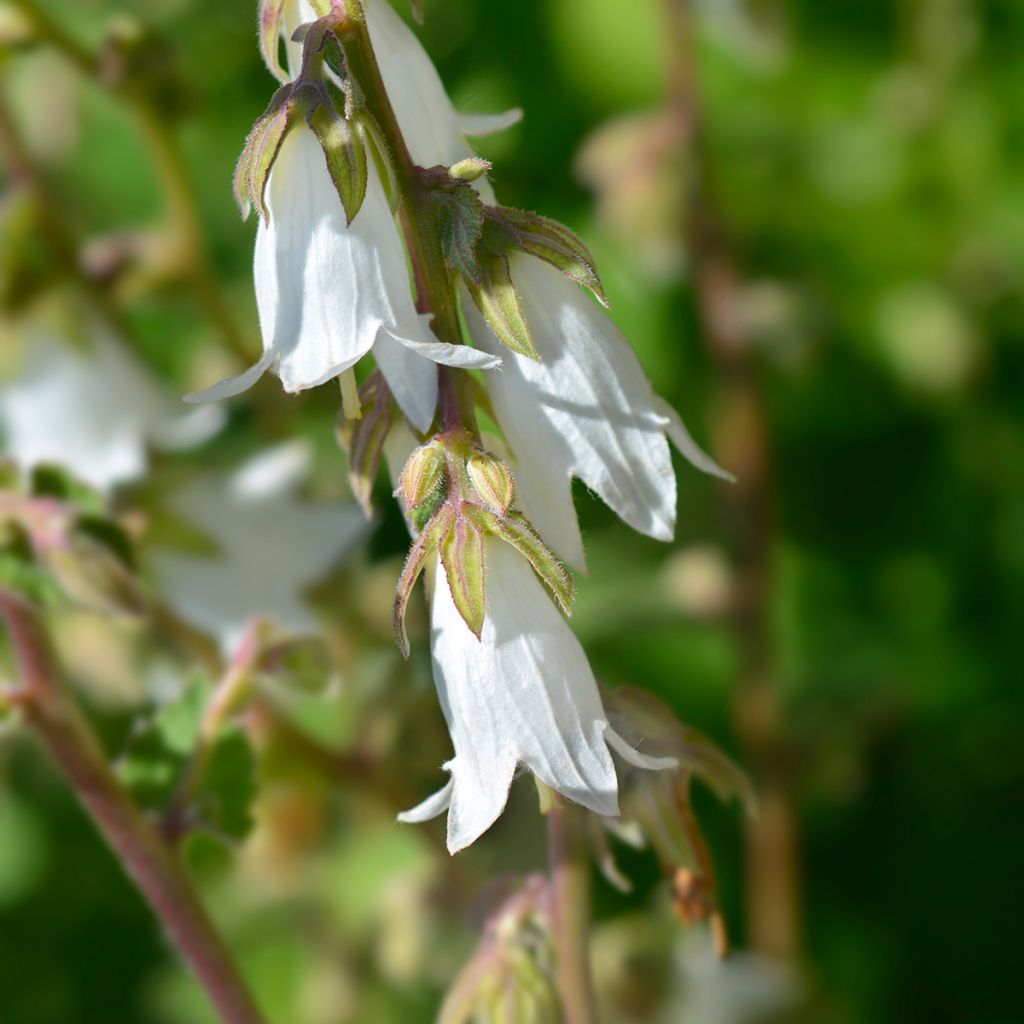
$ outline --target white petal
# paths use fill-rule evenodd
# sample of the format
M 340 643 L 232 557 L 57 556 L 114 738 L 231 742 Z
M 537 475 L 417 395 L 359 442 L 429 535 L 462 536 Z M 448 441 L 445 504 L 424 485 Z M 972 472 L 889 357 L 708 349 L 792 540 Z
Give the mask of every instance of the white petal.
M 473 114 L 459 113 L 458 118 L 461 129 L 465 135 L 473 137 L 482 137 L 497 133 L 509 128 L 520 122 L 523 117 L 523 110 L 519 108 L 513 108 L 501 113 L 495 114 Z
M 365 8 L 368 27 L 383 80 L 405 142 L 415 162 L 421 166 L 451 165 L 476 154 L 465 140 L 465 135 L 488 135 L 506 128 L 520 120 L 521 110 L 512 110 L 494 115 L 459 114 L 455 110 L 433 63 L 416 36 L 386 0 L 365 0 Z M 496 200 L 490 184 L 485 175 L 473 183 L 485 203 L 494 204 Z
M 185 395 L 183 400 L 190 404 L 196 404 L 216 402 L 237 396 L 252 387 L 275 362 L 275 353 L 268 349 L 255 364 L 237 376 L 229 378 L 202 390 Z
M 431 341 L 415 340 L 396 336 L 396 340 L 421 356 L 437 363 L 460 368 L 495 369 L 501 366 L 503 361 L 500 355 L 488 353 L 463 344 L 455 345 L 440 342 L 435 338 Z M 430 317 L 424 317 L 427 322 Z
M 423 434 L 428 430 L 435 415 L 438 390 L 438 371 L 435 363 L 395 340 L 387 331 L 381 331 L 374 346 L 373 352 L 374 358 L 402 412 L 412 425 Z
M 436 573 L 432 611 L 432 654 L 439 695 L 455 747 L 455 756 L 448 766 L 454 781 L 448 825 L 448 846 L 453 853 L 475 841 L 502 812 L 517 764 L 523 763 L 544 782 L 571 799 L 603 815 L 617 814 L 617 787 L 614 768 L 604 737 L 607 724 L 594 678 L 582 648 L 523 557 L 506 543 L 487 541 L 487 612 L 480 641 L 471 633 L 455 607 L 443 570 Z
M 265 346 L 277 353 L 279 374 L 286 391 L 296 391 L 318 385 L 350 367 L 372 347 L 381 325 L 412 341 L 430 342 L 434 340 L 414 309 L 403 244 L 375 168 L 371 164 L 365 201 L 351 225 L 346 225 L 346 216 L 328 172 L 323 154 L 312 130 L 300 125 L 287 136 L 268 183 L 270 222 L 264 233 L 264 244 L 273 251 L 275 285 L 266 290 L 273 301 L 259 304 Z M 266 273 L 257 259 L 257 296 Z
M 661 540 L 673 538 L 676 513 L 676 482 L 665 434 L 666 420 L 655 408 L 652 388 L 629 344 L 600 307 L 582 289 L 551 266 L 530 256 L 513 256 L 513 273 L 542 362 L 507 355 L 503 372 L 488 381 L 498 419 L 521 465 L 539 457 L 549 462 L 546 472 L 553 487 L 556 476 L 579 477 L 636 530 Z M 496 352 L 502 348 L 470 301 L 463 301 L 466 318 L 477 347 Z M 561 504 L 552 510 L 564 519 Z M 558 552 L 568 559 L 569 552 L 558 546 Z
M 627 742 L 613 727 L 609 726 L 606 732 L 606 738 L 610 747 L 614 750 L 628 762 L 639 768 L 652 771 L 671 770 L 679 768 L 679 760 L 674 757 L 657 757 L 644 754 Z
M 662 398 L 655 396 L 654 408 L 665 420 L 667 434 L 681 454 L 695 467 L 709 474 L 729 482 L 736 482 L 736 477 L 719 466 L 693 439 L 677 411 Z
M 416 806 L 397 815 L 397 820 L 402 823 L 411 824 L 419 824 L 434 819 L 449 809 L 454 783 L 454 779 L 449 779 L 445 786 Z

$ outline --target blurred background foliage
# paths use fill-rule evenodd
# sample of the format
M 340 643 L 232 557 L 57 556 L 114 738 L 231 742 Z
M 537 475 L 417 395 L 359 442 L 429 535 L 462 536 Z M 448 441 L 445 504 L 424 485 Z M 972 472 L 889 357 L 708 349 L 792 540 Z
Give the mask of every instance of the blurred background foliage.
M 597 881 L 595 957 L 609 1020 L 1007 1023 L 1022 1020 L 1017 976 L 1024 716 L 1018 646 L 1024 613 L 1024 96 L 1024 6 L 1013 0 L 702 0 L 694 12 L 702 111 L 703 163 L 663 131 L 671 70 L 681 59 L 658 0 L 427 1 L 423 38 L 459 107 L 474 111 L 524 107 L 523 124 L 483 144 L 501 201 L 563 219 L 593 244 L 619 322 L 660 391 L 725 462 L 750 425 L 726 423 L 721 374 L 699 324 L 685 194 L 694 174 L 715 200 L 736 277 L 730 308 L 750 344 L 751 385 L 763 406 L 766 597 L 758 612 L 769 650 L 767 683 L 745 690 L 743 640 L 725 610 L 738 586 L 736 527 L 714 482 L 682 469 L 679 538 L 668 548 L 631 534 L 585 492 L 578 493 L 592 573 L 581 581 L 575 625 L 603 682 L 647 687 L 759 776 L 764 758 L 745 748 L 744 726 L 767 688 L 777 714 L 768 762 L 788 825 L 779 863 L 744 868 L 745 826 L 703 791 L 696 792 L 735 946 L 755 945 L 752 884 L 781 887 L 793 926 L 769 952 L 794 973 L 778 974 L 745 952 L 712 984 L 700 928 L 686 938 L 687 970 L 674 967 L 681 932 L 652 856 L 628 851 L 622 861 L 638 888 L 626 898 Z M 343 675 L 341 689 L 296 699 L 289 730 L 271 720 L 248 723 L 262 735 L 255 833 L 236 850 L 196 836 L 189 863 L 273 1020 L 319 1023 L 431 1021 L 445 987 L 471 952 L 489 879 L 543 864 L 543 837 L 529 787 L 516 785 L 510 811 L 475 848 L 449 861 L 439 827 L 397 827 L 392 815 L 434 788 L 449 744 L 431 687 L 422 611 L 407 666 L 389 643 L 389 593 L 408 539 L 383 486 L 374 536 L 315 591 Z M 178 968 L 137 896 L 36 747 L 14 734 L 0 737 L 0 1022 L 12 1024 L 100 1021 L 175 1024 L 210 1020 L 202 995 Z M 229 183 L 242 140 L 273 88 L 257 54 L 251 0 L 50 0 L 44 5 L 89 47 L 142 23 L 156 34 L 144 61 L 180 71 L 160 97 L 180 136 L 217 272 L 251 349 L 258 345 L 249 273 L 253 227 L 237 218 Z M 50 50 L 25 44 L 3 56 L 5 85 L 29 145 L 61 195 L 60 210 L 100 261 L 123 245 L 159 266 L 161 194 L 133 117 Z M 145 360 L 178 393 L 237 367 L 192 295 L 178 283 L 125 273 L 119 296 Z M 231 404 L 227 432 L 178 465 L 222 465 L 301 433 L 315 445 L 314 493 L 344 499 L 344 460 L 332 441 L 338 395 L 330 388 L 288 399 L 267 379 L 251 397 Z M 140 638 L 106 622 L 63 622 L 71 670 L 114 752 L 123 749 L 144 695 L 131 673 Z

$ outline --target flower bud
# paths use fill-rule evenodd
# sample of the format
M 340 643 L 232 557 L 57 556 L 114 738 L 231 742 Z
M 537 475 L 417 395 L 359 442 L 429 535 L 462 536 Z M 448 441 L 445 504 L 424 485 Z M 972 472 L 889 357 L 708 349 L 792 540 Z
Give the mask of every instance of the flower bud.
M 438 445 L 431 443 L 415 450 L 406 463 L 401 476 L 400 489 L 409 510 L 418 508 L 435 494 L 445 469 L 446 459 L 444 450 Z
M 503 516 L 508 512 L 514 498 L 514 482 L 509 468 L 500 460 L 488 454 L 475 454 L 468 459 L 467 470 L 471 483 L 480 496 L 494 511 Z
M 489 161 L 479 157 L 469 157 L 458 162 L 450 167 L 449 173 L 452 178 L 469 182 L 477 180 L 489 171 L 492 165 Z

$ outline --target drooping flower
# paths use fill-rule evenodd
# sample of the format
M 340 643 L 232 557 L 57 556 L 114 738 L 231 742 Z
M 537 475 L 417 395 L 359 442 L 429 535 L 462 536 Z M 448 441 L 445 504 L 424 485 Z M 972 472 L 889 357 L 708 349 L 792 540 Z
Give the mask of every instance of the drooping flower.
M 299 123 L 286 135 L 269 176 L 266 203 L 269 215 L 258 227 L 254 265 L 255 288 L 265 355 L 242 375 L 222 382 L 189 399 L 193 401 L 220 400 L 250 388 L 268 368 L 274 367 L 287 391 L 296 392 L 319 385 L 349 369 L 378 343 L 384 353 L 381 365 L 403 410 L 420 430 L 428 428 L 436 399 L 436 381 L 417 367 L 413 388 L 405 384 L 406 366 L 400 347 L 431 361 L 455 366 L 492 368 L 501 361 L 467 346 L 443 344 L 430 330 L 428 317 L 415 311 L 403 243 L 374 164 L 370 162 L 365 200 L 350 225 L 327 167 L 325 157 L 313 130 Z
M 208 474 L 177 492 L 169 501 L 170 509 L 193 531 L 198 531 L 212 544 L 209 551 L 176 550 L 168 546 L 153 548 L 148 560 L 163 599 L 184 620 L 217 638 L 226 652 L 232 650 L 254 617 L 267 618 L 292 633 L 312 633 L 316 624 L 303 598 L 303 590 L 318 579 L 365 535 L 368 523 L 357 505 L 304 503 L 295 493 L 308 473 L 310 453 L 305 443 L 284 444 L 253 458 L 228 478 Z
M 475 304 L 466 297 L 462 304 L 473 341 L 483 351 L 506 354 L 503 372 L 488 379 L 488 389 L 500 425 L 516 458 L 515 472 L 524 508 L 543 536 L 566 561 L 581 570 L 585 565 L 582 542 L 572 500 L 571 479 L 577 476 L 635 530 L 661 540 L 672 540 L 676 519 L 676 480 L 667 438 L 697 467 L 713 475 L 729 478 L 695 443 L 676 412 L 655 394 L 631 346 L 604 311 L 568 277 L 546 262 L 519 253 L 511 256 L 511 271 L 540 360 L 506 352 Z
M 148 447 L 176 449 L 197 445 L 217 431 L 224 420 L 220 410 L 202 409 L 183 414 L 177 402 L 163 392 L 126 346 L 100 323 L 87 322 L 87 348 L 75 347 L 42 330 L 30 330 L 25 340 L 24 361 L 10 380 L 0 382 L 0 428 L 2 451 L 26 471 L 47 464 L 59 466 L 102 493 L 109 493 L 115 486 L 142 478 L 148 466 Z
M 487 570 L 487 607 L 480 639 L 472 633 L 455 604 L 446 573 L 435 565 L 431 606 L 431 644 L 435 681 L 456 754 L 445 767 L 452 777 L 445 787 L 417 807 L 399 816 L 403 822 L 423 822 L 448 810 L 448 848 L 453 854 L 473 843 L 502 814 L 516 770 L 521 764 L 562 795 L 602 815 L 618 815 L 616 775 L 608 745 L 628 760 L 648 768 L 662 767 L 634 751 L 609 725 L 592 671 L 581 646 L 524 557 L 507 544 L 488 538 L 484 547 Z
M 520 120 L 523 111 L 514 109 L 498 114 L 464 114 L 456 111 L 432 61 L 415 34 L 386 0 L 365 0 L 364 5 L 369 33 L 380 71 L 405 142 L 414 161 L 422 167 L 450 166 L 475 155 L 465 136 L 484 136 L 504 130 Z M 486 201 L 493 202 L 493 193 L 484 177 L 474 183 Z

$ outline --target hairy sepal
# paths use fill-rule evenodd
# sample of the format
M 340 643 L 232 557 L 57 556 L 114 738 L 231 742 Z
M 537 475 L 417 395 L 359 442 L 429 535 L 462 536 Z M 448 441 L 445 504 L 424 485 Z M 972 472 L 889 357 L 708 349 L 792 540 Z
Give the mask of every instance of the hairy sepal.
M 478 279 L 466 278 L 466 285 L 475 304 L 498 339 L 514 352 L 539 362 L 540 357 L 535 346 L 530 328 L 522 308 L 521 298 L 512 279 L 507 256 L 498 254 L 480 260 L 480 270 Z
M 398 582 L 393 608 L 392 623 L 397 643 L 404 657 L 409 658 L 410 648 L 405 625 L 405 618 L 409 600 L 416 583 L 425 566 L 427 558 L 437 550 L 443 538 L 447 536 L 455 522 L 455 512 L 450 506 L 443 505 L 414 541 L 411 547 Z
M 441 542 L 440 551 L 442 564 L 448 581 L 454 604 L 468 627 L 479 640 L 482 634 L 486 607 L 485 586 L 484 538 L 482 530 L 461 516 L 457 516 L 453 525 Z
M 483 532 L 499 537 L 517 549 L 531 564 L 538 576 L 548 588 L 566 615 L 571 615 L 575 594 L 575 587 L 572 577 L 555 555 L 537 535 L 528 522 L 521 514 L 514 512 L 502 517 L 478 506 L 466 505 L 463 510 L 466 517 Z
M 513 248 L 543 260 L 589 290 L 605 306 L 609 305 L 593 258 L 585 244 L 573 231 L 558 222 L 535 213 L 507 207 L 496 207 L 487 210 L 487 216 L 498 221 L 511 240 Z
M 329 173 L 350 224 L 361 209 L 366 193 L 368 181 L 368 164 L 362 126 L 358 121 L 348 121 L 336 108 L 331 98 L 327 96 L 311 107 L 306 116 L 308 124 L 316 136 L 324 153 Z

